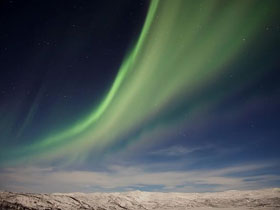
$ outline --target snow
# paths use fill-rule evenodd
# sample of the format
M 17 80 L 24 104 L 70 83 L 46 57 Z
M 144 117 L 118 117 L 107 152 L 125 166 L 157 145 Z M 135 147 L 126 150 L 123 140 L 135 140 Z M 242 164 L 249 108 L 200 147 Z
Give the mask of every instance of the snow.
M 232 191 L 209 193 L 171 193 L 134 191 L 130 192 L 102 193 L 92 193 L 88 194 L 82 193 L 60 193 L 46 194 L 24 193 L 0 192 L 0 209 L 23 209 L 27 210 L 42 209 L 63 209 L 72 210 L 80 209 L 103 210 L 118 210 L 122 209 L 133 210 L 147 210 L 151 209 L 156 210 L 181 210 L 185 209 L 198 210 L 213 210 L 217 209 L 221 210 L 254 209 L 273 210 L 280 209 L 280 188 L 276 188 L 270 189 L 248 191 Z

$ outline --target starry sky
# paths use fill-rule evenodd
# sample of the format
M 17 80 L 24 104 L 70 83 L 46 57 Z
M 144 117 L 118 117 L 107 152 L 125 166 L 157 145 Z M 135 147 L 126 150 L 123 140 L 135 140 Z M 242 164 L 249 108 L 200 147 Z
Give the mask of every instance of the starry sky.
M 116 1 L 64 0 L 34 1 L 5 0 L 0 2 L 0 159 L 0 190 L 32 192 L 101 192 L 140 190 L 157 191 L 197 192 L 280 187 L 280 83 L 279 79 L 280 19 L 280 4 L 278 0 L 210 0 L 139 0 L 135 1 L 127 0 Z

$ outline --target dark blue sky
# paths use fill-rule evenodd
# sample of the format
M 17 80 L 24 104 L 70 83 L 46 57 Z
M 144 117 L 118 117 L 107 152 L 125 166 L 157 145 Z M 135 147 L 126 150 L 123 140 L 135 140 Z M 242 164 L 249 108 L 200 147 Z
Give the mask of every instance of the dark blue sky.
M 216 191 L 232 189 L 248 189 L 280 187 L 280 112 L 279 54 L 280 44 L 279 2 L 275 0 L 261 1 L 247 1 L 235 0 L 229 3 L 217 0 L 210 3 L 205 0 L 194 2 L 176 0 L 172 3 L 165 1 L 151 3 L 145 0 L 133 1 L 126 0 L 116 1 L 63 0 L 59 1 L 29 1 L 5 0 L 0 2 L 0 144 L 0 190 L 44 192 L 99 191 L 126 191 L 135 189 L 153 191 Z

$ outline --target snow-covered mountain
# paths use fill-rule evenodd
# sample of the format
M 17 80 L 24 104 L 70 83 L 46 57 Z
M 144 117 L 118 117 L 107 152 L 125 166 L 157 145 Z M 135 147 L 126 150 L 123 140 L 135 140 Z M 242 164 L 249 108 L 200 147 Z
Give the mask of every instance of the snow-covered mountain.
M 80 193 L 61 193 L 45 194 L 23 193 L 0 192 L 0 209 L 3 210 L 11 209 L 30 210 L 40 209 L 71 210 L 77 209 L 106 210 L 151 210 L 172 210 L 195 209 L 199 210 L 210 209 L 232 209 L 260 209 L 273 210 L 280 209 L 280 188 L 271 189 L 248 191 L 231 191 L 211 193 L 173 193 L 145 192 L 137 191 L 117 193 L 92 193 L 88 194 Z

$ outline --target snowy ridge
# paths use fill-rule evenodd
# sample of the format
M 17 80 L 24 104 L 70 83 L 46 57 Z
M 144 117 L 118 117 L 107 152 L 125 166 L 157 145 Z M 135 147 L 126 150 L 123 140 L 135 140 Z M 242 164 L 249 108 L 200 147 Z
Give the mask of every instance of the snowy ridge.
M 211 193 L 172 193 L 144 192 L 138 191 L 115 193 L 92 193 L 88 194 L 80 193 L 60 193 L 46 194 L 24 193 L 0 192 L 0 209 L 6 210 L 11 209 L 18 209 L 31 210 L 40 209 L 44 210 L 49 209 L 60 210 L 64 209 L 71 210 L 77 209 L 106 210 L 143 210 L 162 210 L 167 209 L 171 210 L 196 209 L 214 209 L 218 208 L 225 209 L 265 209 L 273 210 L 280 209 L 280 188 L 271 189 L 248 191 L 231 191 Z

